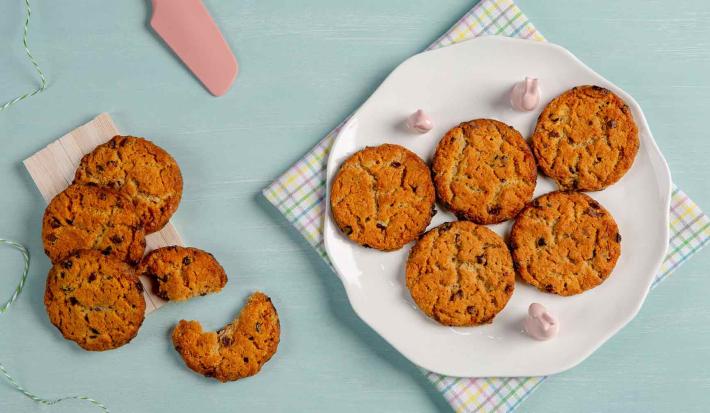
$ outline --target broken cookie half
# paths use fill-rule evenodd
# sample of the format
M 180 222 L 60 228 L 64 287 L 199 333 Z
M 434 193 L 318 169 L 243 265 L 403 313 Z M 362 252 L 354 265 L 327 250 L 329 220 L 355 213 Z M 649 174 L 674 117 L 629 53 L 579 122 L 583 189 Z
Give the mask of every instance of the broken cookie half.
M 181 356 L 189 368 L 207 377 L 213 377 L 223 382 L 232 381 L 257 374 L 261 368 L 276 352 L 280 338 L 280 325 L 277 312 L 269 297 L 263 293 L 257 292 L 250 296 L 247 303 L 233 322 L 216 332 L 203 332 L 201 324 L 197 321 L 180 321 L 173 331 L 172 340 L 176 350 Z

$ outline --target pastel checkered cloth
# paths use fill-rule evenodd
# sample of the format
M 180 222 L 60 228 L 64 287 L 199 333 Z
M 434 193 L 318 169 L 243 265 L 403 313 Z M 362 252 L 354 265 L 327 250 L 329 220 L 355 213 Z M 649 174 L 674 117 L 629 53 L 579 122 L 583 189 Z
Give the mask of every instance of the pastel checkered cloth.
M 306 239 L 324 260 L 330 264 L 323 243 L 324 204 L 327 156 L 339 128 L 337 128 L 324 138 L 302 159 L 263 191 L 264 195 Z M 438 388 L 456 412 L 512 412 L 546 377 L 507 378 L 456 378 L 425 372 L 430 381 Z M 482 0 L 446 33 L 426 50 L 434 49 L 482 35 L 502 35 L 540 40 L 545 40 L 516 5 L 510 0 Z M 674 186 L 670 214 L 670 244 L 668 254 L 654 283 L 653 288 L 692 255 L 702 248 L 710 238 L 710 221 L 692 200 Z

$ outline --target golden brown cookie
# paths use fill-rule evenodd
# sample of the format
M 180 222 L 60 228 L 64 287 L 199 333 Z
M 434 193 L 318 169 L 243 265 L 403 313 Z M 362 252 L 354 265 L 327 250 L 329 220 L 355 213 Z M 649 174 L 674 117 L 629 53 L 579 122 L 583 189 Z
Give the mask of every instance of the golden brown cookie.
M 447 132 L 438 144 L 433 160 L 432 167 L 437 195 L 440 202 L 460 218 L 469 220 L 481 224 L 495 224 L 513 218 L 532 198 L 536 184 L 537 170 L 533 155 L 520 133 L 513 128 L 501 122 L 490 119 L 478 119 L 462 123 Z
M 77 251 L 85 249 L 97 249 L 105 255 L 110 255 L 134 265 L 138 263 L 143 255 L 145 248 L 144 230 L 139 218 L 130 200 L 122 194 L 113 190 L 92 185 L 81 185 L 73 184 L 53 198 L 46 209 L 43 218 L 42 235 L 45 252 L 53 263 L 60 261 Z
M 165 226 L 178 207 L 182 194 L 183 183 L 180 170 L 174 159 L 165 151 L 146 139 L 132 136 L 115 136 L 108 142 L 99 146 L 91 152 L 83 157 L 73 180 L 78 183 L 91 183 L 120 190 L 131 198 L 144 225 L 146 233 L 153 233 Z
M 95 351 L 109 350 L 122 346 L 135 337 L 144 319 L 145 305 L 142 286 L 132 267 L 123 262 L 94 250 L 83 250 L 57 263 L 50 269 L 46 282 L 44 301 L 50 321 L 57 327 L 66 339 L 73 341 L 86 350 Z
M 431 230 L 419 239 L 411 251 L 406 266 L 406 284 L 415 303 L 428 316 L 445 325 L 452 326 L 470 326 L 488 323 L 505 307 L 514 290 L 515 274 L 510 253 L 503 240 L 489 228 L 466 221 L 443 224 Z
M 280 327 L 278 315 L 269 297 L 260 292 L 253 293 L 235 321 L 216 332 L 203 332 L 200 322 L 181 320 L 172 332 L 172 340 L 176 350 L 182 357 L 188 367 L 198 373 L 208 377 L 213 377 L 222 382 L 233 381 L 257 374 L 265 363 L 276 353 L 280 338 Z
M 352 240 L 361 245 L 385 251 L 396 250 L 415 239 L 429 224 L 434 210 L 435 192 L 429 168 L 417 155 L 400 145 L 385 144 L 380 146 L 366 148 L 354 154 L 344 162 L 333 180 L 330 197 L 332 214 L 339 229 Z
M 620 236 L 617 225 L 610 213 L 596 201 L 584 193 L 558 191 L 541 196 L 528 205 L 517 217 L 511 231 L 510 245 L 517 272 L 523 280 L 543 291 L 566 296 L 578 294 L 595 287 L 604 282 L 612 271 L 620 254 Z
M 203 296 L 209 293 L 221 291 L 227 282 L 227 276 L 223 268 L 211 254 L 197 248 L 174 246 L 170 246 L 154 250 L 144 257 L 138 268 L 138 274 L 147 276 L 155 282 L 157 295 L 166 300 L 184 300 L 197 296 Z
M 638 130 L 630 110 L 623 100 L 607 89 L 596 86 L 580 86 L 567 91 L 550 102 L 539 116 L 536 127 L 531 139 L 531 145 L 540 168 L 548 176 L 555 180 L 562 190 L 599 191 L 615 183 L 631 168 L 639 147 Z

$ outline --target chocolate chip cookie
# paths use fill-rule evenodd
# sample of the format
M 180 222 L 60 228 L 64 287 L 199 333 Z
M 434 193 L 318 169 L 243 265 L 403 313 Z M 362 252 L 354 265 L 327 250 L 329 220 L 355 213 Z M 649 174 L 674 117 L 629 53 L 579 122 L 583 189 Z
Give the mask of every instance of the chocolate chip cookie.
M 186 300 L 192 297 L 205 295 L 209 293 L 218 292 L 227 284 L 227 276 L 223 268 L 211 254 L 197 248 L 174 246 L 170 246 L 154 250 L 144 257 L 138 268 L 138 274 L 147 276 L 155 281 L 157 295 L 166 300 Z
M 555 180 L 562 190 L 594 191 L 601 190 L 615 183 L 631 168 L 639 147 L 638 130 L 630 109 L 622 99 L 607 89 L 597 86 L 580 86 L 567 91 L 550 102 L 539 116 L 535 130 L 531 139 L 531 144 L 541 170 L 548 176 Z
M 252 294 L 236 320 L 217 332 L 203 332 L 200 322 L 181 320 L 172 332 L 172 340 L 176 350 L 182 357 L 188 367 L 198 373 L 208 377 L 213 377 L 222 382 L 233 381 L 257 374 L 265 363 L 276 353 L 280 338 L 280 327 L 278 315 L 269 297 L 260 292 Z
M 146 139 L 132 136 L 116 136 L 83 157 L 76 172 L 74 182 L 79 183 L 90 183 L 119 190 L 130 197 L 144 225 L 146 233 L 156 232 L 166 225 L 178 206 L 182 195 L 183 182 L 180 170 L 174 159 L 165 151 Z
M 85 350 L 100 351 L 112 349 L 122 346 L 135 337 L 144 319 L 145 305 L 142 286 L 132 267 L 121 261 L 94 250 L 83 250 L 58 262 L 50 269 L 46 282 L 44 301 L 50 321 L 57 327 L 65 338 L 75 342 Z
M 434 210 L 435 192 L 429 168 L 417 155 L 402 146 L 389 144 L 366 148 L 354 154 L 344 162 L 333 180 L 330 197 L 332 213 L 337 225 L 343 233 L 358 244 L 384 251 L 396 250 L 415 239 L 429 224 Z
M 536 184 L 537 170 L 533 155 L 520 133 L 510 126 L 496 120 L 488 119 L 478 119 L 462 123 L 448 131 L 438 144 L 434 157 L 432 167 L 437 196 L 440 202 L 460 218 L 469 220 L 481 224 L 495 224 L 513 218 L 532 198 Z
M 493 318 L 504 308 L 514 291 L 515 277 L 511 255 L 504 241 L 489 228 L 466 221 L 459 221 L 451 223 L 446 223 L 427 232 L 413 247 L 406 264 L 406 284 L 415 303 L 428 316 L 442 324 L 450 326 L 473 326 L 492 322 Z
M 617 225 L 609 212 L 595 200 L 583 193 L 558 191 L 541 196 L 528 205 L 517 217 L 512 228 L 510 239 L 510 245 L 517 272 L 523 280 L 543 291 L 566 296 L 582 293 L 603 283 L 611 273 L 620 255 L 621 249 L 620 245 L 621 239 Z
M 145 249 L 144 229 L 131 201 L 122 194 L 113 190 L 92 185 L 81 185 L 75 184 L 70 186 L 51 200 L 43 216 L 42 235 L 45 252 L 53 263 L 60 261 L 77 251 L 85 249 L 93 249 L 101 251 L 105 255 L 110 255 L 134 265 L 140 261 Z

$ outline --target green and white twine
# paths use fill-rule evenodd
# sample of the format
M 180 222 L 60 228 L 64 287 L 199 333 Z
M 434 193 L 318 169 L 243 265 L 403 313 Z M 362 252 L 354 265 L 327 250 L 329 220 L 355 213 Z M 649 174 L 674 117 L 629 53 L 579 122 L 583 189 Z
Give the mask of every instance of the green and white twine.
M 106 413 L 110 413 L 107 407 L 100 402 L 87 396 L 71 396 L 54 399 L 48 399 L 42 398 L 27 390 L 18 383 L 7 371 L 0 362 L 0 372 L 15 389 L 34 401 L 40 404 L 47 405 L 53 405 L 66 400 L 80 400 L 88 402 L 103 410 Z M 17 242 L 0 238 L 0 245 L 5 245 L 13 248 L 17 250 L 22 254 L 24 261 L 24 268 L 19 283 L 8 300 L 0 306 L 0 314 L 7 312 L 10 306 L 16 301 L 23 289 L 29 272 L 30 260 L 29 252 L 25 246 Z
M 29 0 L 25 0 L 26 16 L 24 24 L 23 41 L 24 49 L 29 60 L 38 74 L 41 80 L 40 86 L 36 89 L 30 92 L 28 92 L 13 99 L 0 106 L 0 112 L 1 112 L 20 101 L 35 95 L 45 90 L 47 86 L 47 80 L 42 70 L 30 51 L 28 44 L 28 36 L 31 11 Z

